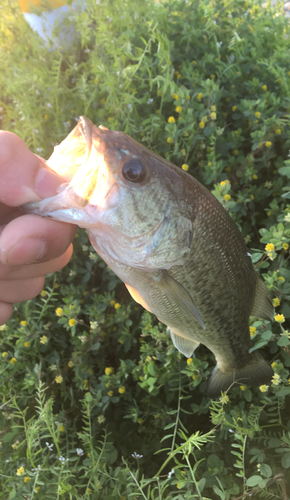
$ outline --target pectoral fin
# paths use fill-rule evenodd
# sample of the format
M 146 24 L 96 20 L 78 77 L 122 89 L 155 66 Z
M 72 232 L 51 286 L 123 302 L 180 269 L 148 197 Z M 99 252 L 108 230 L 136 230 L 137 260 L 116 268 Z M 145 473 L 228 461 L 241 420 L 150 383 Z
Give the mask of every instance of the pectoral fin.
M 169 275 L 166 270 L 161 270 L 152 278 L 161 288 L 166 295 L 186 314 L 194 319 L 198 321 L 202 328 L 205 330 L 206 328 L 202 320 L 194 302 L 191 296 L 187 290 L 176 280 Z
M 181 353 L 187 357 L 192 357 L 193 354 L 195 350 L 199 345 L 199 343 L 193 340 L 189 340 L 189 339 L 182 336 L 176 332 L 169 328 L 167 329 L 169 330 L 171 337 L 172 341 L 174 345 Z

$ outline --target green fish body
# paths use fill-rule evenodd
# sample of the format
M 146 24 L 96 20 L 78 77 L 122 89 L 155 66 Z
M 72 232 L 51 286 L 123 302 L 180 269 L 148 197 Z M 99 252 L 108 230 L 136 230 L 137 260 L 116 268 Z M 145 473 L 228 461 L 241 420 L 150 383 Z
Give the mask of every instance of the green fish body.
M 126 285 L 133 298 L 167 325 L 174 345 L 187 357 L 191 357 L 200 343 L 208 347 L 215 355 L 217 364 L 209 381 L 208 390 L 209 397 L 217 397 L 234 383 L 245 385 L 259 385 L 269 383 L 273 374 L 272 369 L 258 352 L 250 353 L 249 315 L 271 320 L 273 313 L 273 307 L 266 287 L 255 271 L 242 236 L 228 213 L 210 192 L 191 176 L 147 149 L 125 134 L 94 126 L 87 118 L 81 117 L 77 126 L 60 146 L 56 147 L 48 165 L 66 177 L 71 167 L 75 173 L 71 180 L 57 196 L 25 206 L 27 211 L 71 223 L 87 228 L 93 247 L 115 273 Z

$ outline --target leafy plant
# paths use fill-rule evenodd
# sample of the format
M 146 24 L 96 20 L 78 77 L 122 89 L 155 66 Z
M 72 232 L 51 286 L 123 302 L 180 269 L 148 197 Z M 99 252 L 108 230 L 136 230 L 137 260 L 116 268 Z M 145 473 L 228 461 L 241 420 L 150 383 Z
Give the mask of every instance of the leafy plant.
M 16 2 L 2 0 L 0 22 L 0 126 L 19 135 L 34 152 L 46 158 L 74 126 L 79 115 L 87 115 L 94 123 L 125 132 L 194 176 L 210 189 L 240 228 L 258 272 L 262 273 L 275 307 L 274 322 L 251 320 L 252 351 L 262 348 L 275 373 L 270 386 L 234 388 L 215 402 L 206 397 L 207 380 L 215 363 L 210 352 L 202 345 L 188 361 L 173 346 L 163 324 L 131 300 L 123 285 L 94 252 L 84 231 L 79 231 L 74 242 L 74 255 L 69 265 L 54 276 L 48 276 L 44 289 L 35 300 L 16 305 L 12 319 L 1 329 L 0 498 L 151 500 L 273 498 L 287 499 L 289 495 L 290 441 L 289 397 L 290 391 L 289 358 L 290 279 L 289 258 L 290 231 L 289 88 L 290 82 L 289 23 L 280 10 L 241 0 L 171 0 L 155 1 L 88 0 L 69 9 L 66 21 L 75 34 L 71 43 L 60 45 L 58 27 L 51 43 L 45 44 L 25 21 Z

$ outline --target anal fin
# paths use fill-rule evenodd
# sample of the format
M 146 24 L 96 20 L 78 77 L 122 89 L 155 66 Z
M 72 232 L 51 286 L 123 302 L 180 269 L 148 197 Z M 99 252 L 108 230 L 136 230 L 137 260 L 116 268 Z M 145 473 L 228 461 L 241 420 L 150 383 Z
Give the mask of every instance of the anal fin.
M 168 330 L 170 333 L 172 341 L 175 347 L 184 355 L 188 358 L 192 357 L 193 354 L 195 350 L 200 344 L 200 343 L 190 339 L 184 337 L 177 333 L 172 329 L 168 328 Z
M 268 320 L 270 320 L 273 318 L 274 310 L 267 288 L 264 282 L 259 277 L 256 273 L 256 287 L 253 307 L 252 308 L 251 315 Z

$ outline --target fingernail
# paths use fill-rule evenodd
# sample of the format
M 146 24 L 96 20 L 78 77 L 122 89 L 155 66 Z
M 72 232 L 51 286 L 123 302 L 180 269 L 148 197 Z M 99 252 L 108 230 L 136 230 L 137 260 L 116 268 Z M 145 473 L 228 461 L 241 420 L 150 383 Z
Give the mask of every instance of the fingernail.
M 55 195 L 57 191 L 57 187 L 65 181 L 58 175 L 45 167 L 41 167 L 36 175 L 34 188 L 36 192 L 40 198 L 46 198 Z
M 28 264 L 40 260 L 45 255 L 46 251 L 46 241 L 39 238 L 26 238 L 17 242 L 10 250 L 8 254 L 6 259 L 8 264 L 13 265 L 19 265 Z

